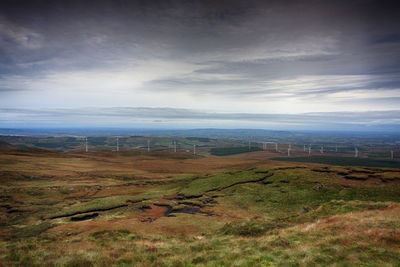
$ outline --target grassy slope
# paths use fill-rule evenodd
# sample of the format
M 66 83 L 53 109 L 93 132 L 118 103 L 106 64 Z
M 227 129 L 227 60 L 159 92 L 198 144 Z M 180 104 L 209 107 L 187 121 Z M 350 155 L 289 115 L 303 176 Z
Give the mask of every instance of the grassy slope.
M 333 165 L 344 166 L 356 166 L 377 167 L 400 168 L 400 161 L 379 160 L 366 158 L 339 157 L 329 156 L 313 156 L 309 157 L 280 157 L 270 158 L 273 160 L 285 161 L 290 162 L 300 162 L 317 163 Z
M 212 155 L 219 156 L 224 156 L 238 154 L 252 152 L 256 151 L 260 151 L 262 150 L 258 147 L 250 147 L 250 150 L 247 146 L 245 147 L 228 147 L 212 148 L 211 147 L 210 152 Z
M 183 188 L 180 192 L 187 197 L 199 196 L 207 192 L 214 191 L 219 191 L 223 189 L 231 186 L 237 184 L 249 182 L 249 183 L 264 180 L 272 174 L 265 170 L 259 169 L 251 169 L 253 170 L 241 171 L 234 171 L 222 173 L 214 176 L 208 177 L 203 177 L 195 180 Z
M 386 208 L 340 215 L 313 222 L 270 231 L 262 235 L 253 237 L 246 237 L 229 234 L 215 233 L 209 233 L 192 237 L 159 235 L 145 236 L 125 230 L 106 230 L 95 232 L 85 237 L 77 237 L 67 242 L 57 250 L 53 249 L 57 237 L 47 235 L 13 243 L 8 246 L 8 253 L 4 262 L 17 262 L 27 266 L 39 266 L 44 262 L 52 262 L 59 265 L 80 266 L 124 266 L 128 265 L 145 266 L 194 266 L 199 264 L 205 266 L 280 266 L 284 265 L 303 266 L 325 265 L 348 266 L 366 265 L 371 266 L 397 266 L 400 259 L 399 250 L 400 205 L 392 205 Z
M 153 172 L 140 169 L 140 177 L 136 179 L 134 174 L 128 182 L 118 177 L 139 170 L 125 163 L 149 160 L 148 156 L 135 155 L 113 158 L 106 154 L 101 157 L 94 154 L 81 159 L 79 154 L 66 159 L 67 166 L 63 165 L 63 158 L 54 159 L 23 156 L 2 156 L 1 160 L 7 163 L 4 181 L 0 188 L 3 196 L 1 200 L 0 262 L 8 266 L 18 265 L 27 266 L 57 265 L 80 266 L 128 266 L 134 264 L 140 266 L 190 266 L 194 265 L 215 266 L 238 266 L 327 265 L 335 263 L 339 266 L 355 266 L 367 263 L 372 266 L 394 266 L 400 261 L 400 187 L 397 181 L 399 170 L 352 167 L 300 168 L 286 167 L 243 168 L 235 171 L 225 171 L 207 175 L 203 174 L 166 177 L 168 169 L 162 170 L 156 163 Z M 176 213 L 173 217 L 164 217 L 165 208 L 154 204 L 167 204 L 176 209 L 193 205 L 203 206 L 203 211 L 213 215 Z M 31 179 L 29 175 L 33 170 L 30 161 L 39 162 L 44 167 L 46 162 L 56 175 Z M 100 216 L 91 220 L 79 222 L 70 222 L 70 214 L 85 214 L 99 209 Z M 169 161 L 183 169 L 190 159 L 177 158 Z M 107 174 L 99 173 L 97 162 L 107 163 Z M 87 169 L 88 173 L 74 175 L 73 169 Z M 143 212 L 137 209 L 141 205 L 148 205 L 152 208 Z M 187 199 L 174 199 L 174 195 L 193 198 Z M 50 219 L 54 215 L 68 216 L 64 218 Z M 254 167 L 266 163 L 253 161 Z M 111 171 L 117 171 L 120 175 L 110 176 Z M 166 159 L 154 156 L 160 163 Z M 210 198 L 213 204 L 203 204 Z M 27 174 L 20 179 L 19 172 Z M 152 222 L 141 220 L 153 218 Z

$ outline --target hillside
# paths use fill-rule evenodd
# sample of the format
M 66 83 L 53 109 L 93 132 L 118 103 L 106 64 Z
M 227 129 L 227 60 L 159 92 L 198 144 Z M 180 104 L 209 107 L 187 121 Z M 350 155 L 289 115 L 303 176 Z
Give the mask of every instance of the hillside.
M 232 157 L 196 157 L 188 153 L 150 152 L 117 152 L 61 153 L 31 150 L 23 153 L 4 152 L 0 154 L 0 225 L 0 261 L 7 266 L 63 265 L 72 266 L 192 266 L 244 266 L 321 265 L 356 266 L 366 262 L 374 266 L 394 266 L 399 262 L 400 236 L 400 169 L 319 165 L 303 163 L 273 161 L 259 157 L 249 157 L 254 152 Z
M 6 150 L 15 148 L 14 146 L 2 140 L 0 140 L 0 150 Z

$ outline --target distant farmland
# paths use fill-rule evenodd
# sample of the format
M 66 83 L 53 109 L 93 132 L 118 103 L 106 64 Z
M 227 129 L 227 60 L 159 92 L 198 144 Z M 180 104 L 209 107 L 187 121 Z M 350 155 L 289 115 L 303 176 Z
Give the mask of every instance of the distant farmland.
M 400 168 L 400 162 L 398 161 L 381 160 L 365 158 L 340 157 L 329 156 L 313 156 L 309 157 L 275 157 L 270 160 L 276 160 L 290 162 L 297 162 L 316 163 L 327 164 L 331 165 L 344 166 L 356 166 L 377 167 Z
M 251 152 L 255 151 L 259 151 L 262 150 L 258 147 L 250 147 L 250 148 L 246 146 L 247 147 L 242 146 L 244 147 L 230 147 L 218 148 L 214 148 L 210 149 L 210 153 L 213 155 L 220 156 L 224 156 L 236 154 Z

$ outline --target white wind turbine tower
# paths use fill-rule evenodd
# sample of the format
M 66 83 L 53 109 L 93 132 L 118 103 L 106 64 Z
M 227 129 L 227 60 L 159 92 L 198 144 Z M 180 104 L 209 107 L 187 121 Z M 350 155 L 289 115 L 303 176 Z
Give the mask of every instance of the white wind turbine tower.
M 149 153 L 150 149 L 150 140 L 147 140 L 147 150 Z
M 320 151 L 321 155 L 322 154 L 324 153 L 324 149 L 323 146 L 321 146 Z
M 291 146 L 291 144 L 289 144 L 288 149 L 288 156 L 290 156 Z
M 355 158 L 358 158 L 358 153 L 359 155 L 358 149 L 359 148 L 355 147 Z
M 193 154 L 196 155 L 196 144 L 194 144 L 193 147 Z
M 119 137 L 117 137 L 116 142 L 117 140 L 116 147 L 116 151 L 119 152 Z
M 308 148 L 308 154 L 311 155 L 311 143 Z
M 177 147 L 175 139 L 174 142 L 174 152 L 177 152 Z
M 337 143 L 335 146 L 335 152 L 338 152 Z
M 390 158 L 392 161 L 394 157 L 393 153 L 394 155 L 393 150 L 391 150 L 390 153 Z
M 306 150 L 306 145 L 304 144 L 303 149 L 304 153 Z
M 278 143 L 276 141 L 275 145 L 275 149 L 277 153 L 278 151 Z
M 88 140 L 86 136 L 85 139 L 85 151 L 88 152 Z

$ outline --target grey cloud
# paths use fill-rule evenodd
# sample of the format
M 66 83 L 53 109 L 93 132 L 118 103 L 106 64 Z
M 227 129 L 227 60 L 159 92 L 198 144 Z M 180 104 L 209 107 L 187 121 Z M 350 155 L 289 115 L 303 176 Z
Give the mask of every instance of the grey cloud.
M 45 36 L 46 42 L 43 48 L 34 55 L 24 55 L 16 61 L 31 60 L 28 58 L 60 58 L 78 68 L 82 65 L 94 67 L 100 63 L 130 57 L 135 58 L 148 56 L 181 58 L 199 62 L 219 58 L 225 61 L 234 61 L 241 58 L 245 60 L 262 60 L 270 58 L 293 58 L 321 57 L 327 54 L 341 54 L 345 52 L 354 52 L 354 45 L 358 50 L 362 46 L 363 36 L 371 27 L 375 29 L 375 19 L 368 19 L 370 8 L 380 5 L 373 1 L 372 7 L 357 1 L 349 2 L 341 1 L 337 4 L 317 1 L 245 1 L 192 1 L 188 2 L 178 1 L 150 1 L 146 2 L 132 1 L 128 3 L 120 1 L 97 1 L 95 7 L 88 4 L 78 4 L 73 1 L 58 1 L 54 3 L 44 1 L 35 5 L 27 3 L 29 13 L 15 14 L 12 8 L 3 8 L 21 27 L 33 26 Z M 393 25 L 388 25 L 384 30 L 393 36 Z M 395 23 L 389 13 L 388 24 Z M 381 28 L 377 34 L 370 30 L 373 35 L 383 35 Z M 356 6 L 360 12 L 354 14 L 352 11 Z
M 352 128 L 357 127 L 369 127 L 376 130 L 389 125 L 394 129 L 399 129 L 400 125 L 400 110 L 386 111 L 354 112 L 329 112 L 297 114 L 270 114 L 228 113 L 206 112 L 196 110 L 165 108 L 134 108 L 116 107 L 114 108 L 56 109 L 43 109 L 39 110 L 25 109 L 0 109 L 0 122 L 11 125 L 16 124 L 21 120 L 24 125 L 35 125 L 35 123 L 43 123 L 48 126 L 62 124 L 69 126 L 79 126 L 79 124 L 70 125 L 72 121 L 82 123 L 87 126 L 97 125 L 97 121 L 113 122 L 112 125 L 124 126 L 134 122 L 172 122 L 176 124 L 193 120 L 202 122 L 209 127 L 217 127 L 219 121 L 225 121 L 232 126 L 245 122 L 249 125 L 264 125 L 264 128 L 269 126 L 284 125 L 288 129 L 300 126 L 304 128 L 320 128 L 322 124 L 327 126 L 331 129 L 338 127 L 342 128 L 345 126 Z
M 7 20 L 3 17 L 0 17 L 0 43 L 2 47 L 6 47 L 8 42 L 10 46 L 19 46 L 29 50 L 41 48 L 43 40 L 42 36 L 38 33 L 28 28 L 27 28 L 13 24 Z
M 322 96 L 340 92 L 347 92 L 360 90 L 373 91 L 381 89 L 400 91 L 400 76 L 391 74 L 385 75 L 320 75 L 291 77 L 290 79 L 273 79 L 264 77 L 262 74 L 258 75 L 253 74 L 251 77 L 244 75 L 232 75 L 219 79 L 208 76 L 203 77 L 202 75 L 190 77 L 172 77 L 165 79 L 150 81 L 145 87 L 155 90 L 184 91 L 188 88 L 195 88 L 194 93 L 198 94 L 207 93 L 220 94 L 230 96 L 242 96 L 246 95 L 261 96 L 266 96 L 270 97 L 278 93 L 296 97 L 312 95 L 317 95 Z M 229 72 L 221 73 L 221 75 L 230 73 Z M 203 72 L 207 74 L 213 72 Z

